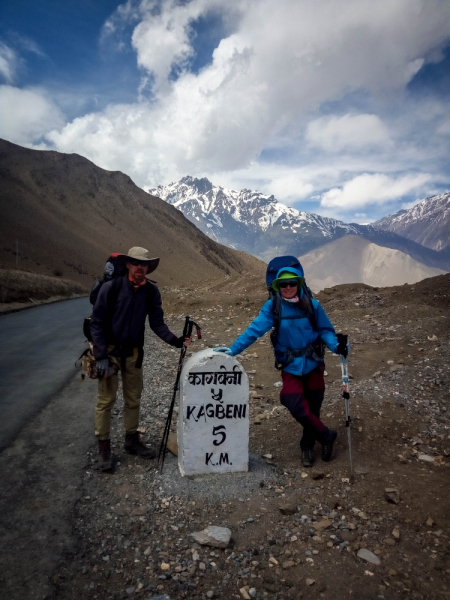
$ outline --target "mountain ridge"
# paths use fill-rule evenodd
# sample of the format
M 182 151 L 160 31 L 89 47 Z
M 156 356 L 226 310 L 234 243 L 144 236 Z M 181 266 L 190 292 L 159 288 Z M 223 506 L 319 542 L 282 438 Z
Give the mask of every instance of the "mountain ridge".
M 361 236 L 347 235 L 322 246 L 299 258 L 304 270 L 309 287 L 316 293 L 324 289 L 343 284 L 361 283 L 375 287 L 387 287 L 408 284 L 414 284 L 424 279 L 445 274 L 443 270 L 425 266 L 401 251 L 379 246 L 367 240 Z
M 442 194 L 431 196 L 418 203 L 410 209 L 404 209 L 388 215 L 372 224 L 382 230 L 393 232 L 435 250 L 439 251 L 450 247 L 450 192 Z
M 268 195 L 245 189 L 238 191 L 215 186 L 206 178 L 199 179 L 187 176 L 178 181 L 164 186 L 158 186 L 149 190 L 151 194 L 159 197 L 180 210 L 193 223 L 210 237 L 223 244 L 243 250 L 267 262 L 275 255 L 288 254 L 303 255 L 329 242 L 349 234 L 359 235 L 378 245 L 402 251 L 418 261 L 432 267 L 450 270 L 450 253 L 441 253 L 395 233 L 377 228 L 372 225 L 347 224 L 338 220 L 291 208 L 277 201 L 273 195 Z
M 218 280 L 250 271 L 264 272 L 264 266 L 255 258 L 218 244 L 206 236 L 176 209 L 160 199 L 151 196 L 133 183 L 130 177 L 118 171 L 106 171 L 80 155 L 28 149 L 0 139 L 0 232 L 2 243 L 0 250 L 0 268 L 16 268 L 16 239 L 19 245 L 18 269 L 45 275 L 59 275 L 80 282 L 89 287 L 102 274 L 105 262 L 111 252 L 125 252 L 132 246 L 145 246 L 152 256 L 161 256 L 160 266 L 153 276 L 161 285 L 189 284 L 199 280 Z

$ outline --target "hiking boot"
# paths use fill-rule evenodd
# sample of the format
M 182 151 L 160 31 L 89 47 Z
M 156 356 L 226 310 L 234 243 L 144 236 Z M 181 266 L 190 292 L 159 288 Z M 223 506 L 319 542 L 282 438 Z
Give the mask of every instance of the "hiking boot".
M 303 449 L 302 452 L 302 465 L 305 467 L 312 467 L 315 461 L 315 454 L 314 449 Z
M 133 454 L 145 459 L 154 459 L 156 456 L 156 452 L 145 445 L 140 439 L 139 432 L 136 432 L 132 434 L 126 434 L 124 448 L 124 450 L 131 454 Z
M 111 448 L 110 440 L 99 440 L 98 444 L 99 444 L 100 465 L 100 469 L 105 472 L 112 472 L 114 468 L 113 459 Z
M 326 443 L 322 445 L 322 460 L 326 462 L 330 461 L 332 456 L 334 443 L 337 437 L 337 432 L 333 430 L 330 430 L 332 436 L 330 440 Z

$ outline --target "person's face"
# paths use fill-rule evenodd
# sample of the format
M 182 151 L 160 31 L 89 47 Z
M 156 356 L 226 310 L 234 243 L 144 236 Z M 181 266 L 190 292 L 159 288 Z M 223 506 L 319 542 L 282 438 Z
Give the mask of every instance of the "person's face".
M 283 298 L 290 299 L 294 298 L 297 293 L 298 289 L 298 287 L 297 282 L 291 284 L 287 284 L 287 287 L 281 287 L 281 284 L 280 287 L 280 293 L 282 297 Z M 285 285 L 284 282 L 283 285 Z
M 135 281 L 139 283 L 143 281 L 148 270 L 148 264 L 145 262 L 133 261 L 133 263 L 129 262 L 126 263 L 129 273 L 130 277 Z

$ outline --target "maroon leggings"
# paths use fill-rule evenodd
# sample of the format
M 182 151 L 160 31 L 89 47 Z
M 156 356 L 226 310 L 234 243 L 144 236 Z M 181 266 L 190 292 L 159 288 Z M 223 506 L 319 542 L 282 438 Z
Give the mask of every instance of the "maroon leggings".
M 324 396 L 325 385 L 323 374 L 324 370 L 323 364 L 303 376 L 294 375 L 285 371 L 281 372 L 283 382 L 283 386 L 280 393 L 280 402 L 290 411 L 292 415 L 303 427 L 303 435 L 301 439 L 300 444 L 302 450 L 313 449 L 316 440 L 323 444 L 329 442 L 331 438 L 331 432 L 323 423 L 320 419 L 320 411 Z

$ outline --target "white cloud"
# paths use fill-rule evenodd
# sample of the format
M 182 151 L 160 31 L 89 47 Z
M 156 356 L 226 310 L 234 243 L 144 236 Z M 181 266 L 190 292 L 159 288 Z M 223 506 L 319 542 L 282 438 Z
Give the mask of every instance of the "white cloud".
M 37 43 L 33 39 L 15 32 L 10 34 L 10 37 L 14 43 L 14 45 L 21 49 L 23 51 L 32 53 L 42 58 L 46 58 L 46 55 Z
M 443 163 L 448 153 L 448 108 L 436 97 L 414 102 L 405 92 L 406 83 L 428 62 L 440 60 L 450 32 L 450 3 L 446 0 L 248 0 L 235 3 L 224 0 L 127 0 L 105 23 L 102 37 L 118 40 L 118 47 L 133 47 L 142 75 L 134 104 L 111 104 L 103 110 L 86 114 L 69 99 L 72 115 L 78 109 L 79 117 L 65 124 L 56 104 L 67 106 L 60 90 L 51 97 L 43 90 L 0 87 L 0 136 L 15 142 L 40 147 L 44 136 L 48 147 L 84 155 L 103 168 L 126 172 L 143 188 L 179 179 L 182 175 L 206 176 L 219 186 L 256 188 L 287 203 L 321 199 L 320 214 L 353 218 L 355 208 L 378 206 L 411 193 L 429 195 L 426 186 L 432 175 L 442 183 Z M 199 73 L 189 70 L 194 56 L 195 21 L 210 14 L 221 15 L 227 31 Z M 0 74 L 12 85 L 22 58 L 0 42 Z M 40 54 L 40 48 L 29 41 L 20 49 Z
M 450 135 L 450 120 L 446 120 L 437 128 L 436 132 L 441 135 Z
M 141 22 L 136 26 L 132 35 L 132 44 L 137 53 L 138 64 L 154 76 L 156 90 L 167 85 L 173 67 L 183 68 L 187 66 L 189 58 L 193 56 L 193 49 L 190 43 L 189 36 L 191 32 L 190 27 L 190 22 L 201 14 L 204 3 L 197 0 L 180 6 L 175 0 L 168 0 L 161 5 L 159 13 L 154 15 L 153 10 L 144 9 Z M 155 2 L 149 4 L 153 9 Z
M 356 177 L 349 181 L 341 188 L 334 188 L 323 194 L 321 201 L 321 206 L 330 208 L 351 209 L 373 204 L 381 204 L 393 201 L 421 188 L 431 179 L 431 175 L 425 174 L 407 175 L 395 178 L 382 174 L 364 174 Z
M 354 115 L 348 114 L 340 117 L 333 116 L 320 118 L 313 121 L 308 125 L 306 132 L 306 140 L 312 145 L 326 151 L 339 152 L 346 150 L 369 150 L 374 147 L 384 147 L 392 145 L 388 129 L 377 115 L 369 114 Z
M 15 78 L 19 62 L 19 58 L 15 52 L 8 46 L 2 42 L 0 42 L 0 74 L 8 84 L 13 82 Z
M 50 129 L 63 126 L 64 120 L 58 108 L 46 95 L 41 89 L 21 89 L 6 85 L 0 85 L 0 137 L 15 143 L 25 145 L 31 145 L 39 141 Z
M 191 30 L 194 20 L 212 10 L 221 12 L 224 19 L 236 16 L 236 5 L 224 0 L 195 0 L 188 2 L 143 0 L 139 2 L 131 0 L 119 8 L 105 26 L 105 32 L 111 34 L 119 29 L 121 22 L 136 23 L 131 39 L 146 80 L 140 91 L 141 103 L 112 106 L 101 112 L 82 116 L 48 136 L 58 150 L 83 154 L 105 168 L 126 170 L 140 186 L 159 184 L 186 174 L 199 175 L 243 169 L 252 164 L 280 131 L 302 131 L 298 126 L 324 102 L 339 101 L 352 91 L 363 91 L 371 96 L 390 94 L 399 101 L 405 85 L 430 56 L 434 61 L 448 38 L 450 18 L 450 3 L 440 0 L 325 0 L 247 0 L 239 4 L 240 15 L 233 33 L 219 42 L 208 65 L 197 74 L 190 73 L 188 67 L 193 54 Z M 386 124 L 375 114 L 349 115 L 316 119 L 307 127 L 307 139 L 319 149 L 370 150 L 387 144 L 390 136 Z M 151 101 L 141 100 L 148 81 L 153 82 Z M 295 189 L 295 183 L 278 183 L 274 189 Z M 179 69 L 179 77 L 175 80 L 170 76 L 174 68 Z M 301 144 L 301 140 L 290 137 L 290 144 Z
M 313 192 L 314 188 L 312 184 L 303 181 L 294 173 L 291 173 L 279 176 L 271 179 L 269 184 L 266 186 L 275 197 L 283 202 L 296 201 L 306 198 Z

